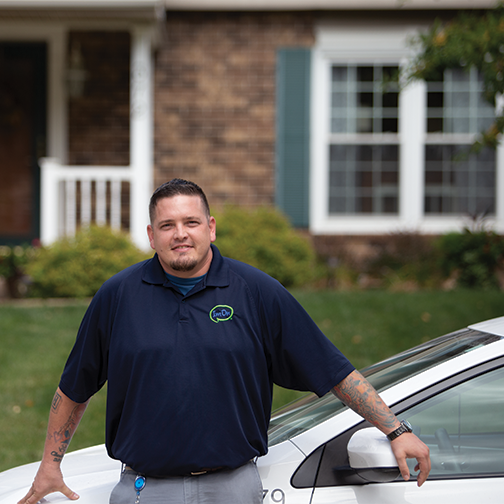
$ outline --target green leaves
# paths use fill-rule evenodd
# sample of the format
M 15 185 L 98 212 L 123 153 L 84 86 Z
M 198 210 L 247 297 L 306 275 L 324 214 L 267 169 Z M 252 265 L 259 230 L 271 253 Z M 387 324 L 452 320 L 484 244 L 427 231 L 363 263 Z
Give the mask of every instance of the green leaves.
M 35 258 L 27 265 L 26 270 L 32 280 L 31 295 L 45 297 L 73 297 L 80 298 L 93 296 L 102 284 L 106 280 L 123 269 L 150 256 L 138 250 L 132 243 L 127 235 L 113 231 L 105 227 L 93 226 L 82 230 L 73 238 L 64 238 L 47 247 L 42 247 L 38 252 Z
M 280 212 L 272 208 L 260 207 L 251 211 L 239 207 L 227 206 L 222 214 L 216 215 L 217 223 L 217 237 L 216 244 L 223 255 L 242 261 L 258 268 L 280 281 L 285 287 L 300 286 L 313 279 L 315 262 L 315 253 L 308 239 L 300 235 Z
M 468 70 L 472 67 L 477 68 L 483 79 L 483 98 L 495 107 L 498 95 L 504 94 L 504 7 L 503 3 L 499 3 L 496 8 L 482 13 L 462 13 L 452 20 L 447 22 L 436 21 L 428 31 L 419 35 L 413 40 L 413 44 L 419 51 L 411 66 L 406 73 L 406 82 L 417 79 L 434 81 L 441 80 L 445 69 L 463 68 Z M 485 131 L 481 133 L 481 137 L 476 141 L 474 146 L 477 150 L 483 146 L 496 147 L 499 142 L 499 136 L 504 130 L 504 117 L 500 109 L 493 124 Z

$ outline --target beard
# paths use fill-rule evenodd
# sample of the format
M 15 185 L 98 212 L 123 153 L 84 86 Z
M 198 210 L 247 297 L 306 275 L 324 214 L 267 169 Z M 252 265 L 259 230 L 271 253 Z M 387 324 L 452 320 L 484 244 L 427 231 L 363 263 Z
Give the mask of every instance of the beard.
M 193 270 L 197 265 L 197 260 L 193 258 L 188 257 L 186 258 L 182 257 L 178 259 L 170 262 L 170 266 L 174 271 L 187 272 Z

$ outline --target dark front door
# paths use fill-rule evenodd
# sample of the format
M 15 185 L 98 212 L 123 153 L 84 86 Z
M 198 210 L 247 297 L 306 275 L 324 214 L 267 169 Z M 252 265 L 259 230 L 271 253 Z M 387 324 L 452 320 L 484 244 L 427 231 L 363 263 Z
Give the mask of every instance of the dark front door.
M 12 43 L 0 42 L 0 244 L 19 244 L 28 243 L 39 237 L 40 223 L 40 169 L 38 165 L 38 159 L 45 154 L 46 108 L 46 45 L 39 43 Z

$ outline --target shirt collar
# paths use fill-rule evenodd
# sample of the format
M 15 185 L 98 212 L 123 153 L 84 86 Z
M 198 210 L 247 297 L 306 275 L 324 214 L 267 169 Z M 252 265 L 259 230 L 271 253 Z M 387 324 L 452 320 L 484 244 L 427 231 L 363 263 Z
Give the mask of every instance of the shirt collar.
M 208 286 L 223 287 L 229 285 L 229 266 L 221 255 L 217 247 L 211 244 L 213 255 L 211 264 L 206 276 L 205 285 Z M 158 285 L 164 285 L 168 280 L 158 258 L 157 252 L 152 259 L 147 262 L 142 276 L 142 280 L 149 284 Z

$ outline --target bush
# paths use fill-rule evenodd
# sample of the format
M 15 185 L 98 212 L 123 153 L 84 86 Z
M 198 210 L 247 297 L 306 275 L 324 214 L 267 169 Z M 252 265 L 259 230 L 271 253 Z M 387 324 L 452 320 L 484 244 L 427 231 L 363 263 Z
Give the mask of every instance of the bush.
M 149 257 L 146 253 L 139 251 L 132 243 L 127 235 L 113 231 L 109 228 L 92 226 L 78 232 L 75 237 L 62 239 L 47 247 L 41 247 L 26 268 L 26 272 L 31 278 L 32 283 L 29 295 L 41 297 L 74 297 L 79 298 L 93 296 L 105 280 L 127 267 Z
M 20 288 L 22 285 L 21 280 L 23 277 L 26 266 L 33 257 L 35 253 L 35 247 L 24 245 L 8 246 L 6 245 L 0 246 L 0 277 L 4 278 L 6 282 L 9 296 L 13 298 L 21 297 L 23 293 L 22 293 Z
M 234 206 L 227 206 L 222 213 L 216 215 L 217 225 L 217 237 L 216 244 L 223 255 L 232 258 L 242 261 L 258 268 L 275 278 L 286 287 L 302 286 L 313 279 L 315 264 L 315 253 L 308 239 L 300 235 L 280 212 L 272 208 L 260 207 L 252 211 Z
M 376 255 L 367 267 L 366 272 L 373 277 L 383 280 L 383 286 L 394 288 L 400 287 L 401 284 L 408 284 L 421 288 L 429 288 L 436 287 L 440 282 L 440 273 L 438 263 L 438 252 L 433 245 L 431 238 L 416 232 L 398 232 L 391 234 L 384 240 L 375 244 Z
M 466 229 L 461 233 L 449 233 L 439 238 L 436 244 L 441 254 L 441 266 L 446 276 L 457 275 L 459 285 L 463 287 L 478 288 L 498 288 L 497 271 L 504 258 L 504 238 L 491 231 L 484 230 L 474 231 Z

